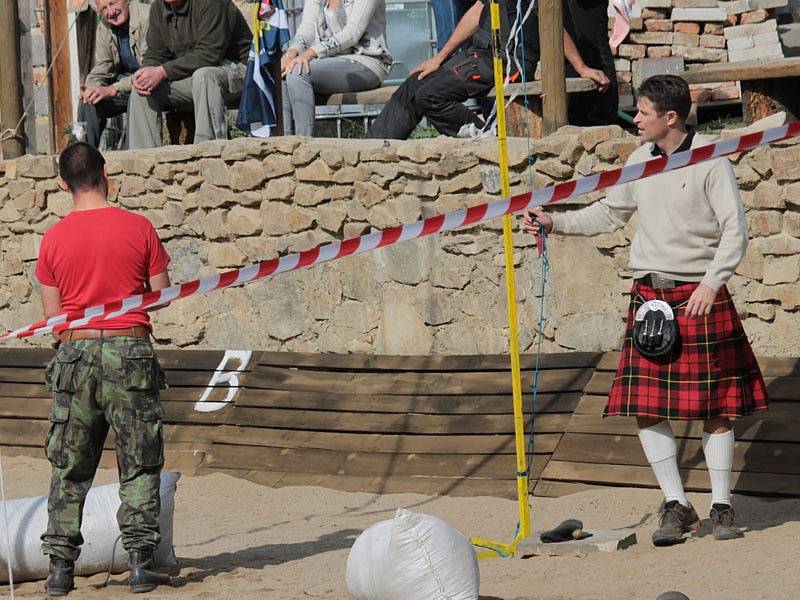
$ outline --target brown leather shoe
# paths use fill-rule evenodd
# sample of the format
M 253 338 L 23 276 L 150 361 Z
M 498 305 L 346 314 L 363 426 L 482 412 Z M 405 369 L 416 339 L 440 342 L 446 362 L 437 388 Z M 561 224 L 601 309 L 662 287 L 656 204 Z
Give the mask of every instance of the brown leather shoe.
M 735 525 L 735 514 L 733 508 L 727 504 L 715 504 L 711 507 L 710 517 L 713 527 L 713 534 L 715 539 L 721 541 L 742 538 L 744 535 L 741 529 Z
M 659 522 L 659 528 L 653 533 L 652 541 L 655 546 L 669 546 L 682 542 L 685 534 L 699 529 L 700 525 L 700 520 L 698 515 L 692 505 L 684 506 L 677 501 L 670 501 L 665 504 Z

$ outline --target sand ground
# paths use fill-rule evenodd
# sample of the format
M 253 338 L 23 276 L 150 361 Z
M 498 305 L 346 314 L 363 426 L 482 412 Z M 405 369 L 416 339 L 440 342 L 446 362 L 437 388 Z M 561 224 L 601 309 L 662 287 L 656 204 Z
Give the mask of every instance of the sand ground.
M 175 570 L 172 586 L 141 597 L 195 600 L 224 598 L 327 599 L 349 598 L 345 581 L 345 567 L 349 549 L 357 535 L 374 522 L 392 517 L 395 508 L 402 507 L 438 516 L 465 533 L 503 540 L 511 537 L 516 521 L 516 502 L 492 498 L 461 498 L 347 493 L 316 487 L 268 488 L 221 474 L 181 478 L 177 488 L 174 543 L 181 567 Z M 649 543 L 660 498 L 656 491 L 627 489 L 584 492 L 557 499 L 534 499 L 533 507 L 534 529 L 550 528 L 568 516 L 582 519 L 587 528 L 637 527 L 639 543 L 626 551 L 584 557 L 537 557 L 526 559 L 495 559 L 480 561 L 482 599 L 581 600 L 653 600 L 663 591 L 678 588 L 694 600 L 734 600 L 787 599 L 800 597 L 800 560 L 797 549 L 800 532 L 800 500 L 769 500 L 746 497 L 734 497 L 738 520 L 750 528 L 744 539 L 726 542 L 713 541 L 706 521 L 699 535 L 678 546 L 658 550 Z M 4 459 L 7 498 L 38 496 L 46 492 L 50 466 L 46 461 L 20 457 Z M 107 599 L 129 597 L 125 575 L 114 576 L 108 589 L 98 587 L 105 575 L 78 579 L 70 598 Z M 43 598 L 42 582 L 25 582 L 16 587 L 17 598 Z M 689 495 L 701 515 L 708 514 L 708 495 Z M 97 484 L 114 482 L 117 476 L 112 471 L 100 471 Z M 0 597 L 9 598 L 9 588 L 0 586 Z

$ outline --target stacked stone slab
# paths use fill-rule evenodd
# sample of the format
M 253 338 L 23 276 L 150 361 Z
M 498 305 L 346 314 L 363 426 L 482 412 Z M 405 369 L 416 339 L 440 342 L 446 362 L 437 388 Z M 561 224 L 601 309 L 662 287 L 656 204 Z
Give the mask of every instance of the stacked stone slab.
M 789 0 L 638 0 L 632 7 L 631 30 L 626 40 L 618 48 L 615 59 L 615 65 L 620 88 L 621 106 L 633 105 L 633 74 L 639 62 L 646 58 L 680 57 L 688 70 L 710 63 L 783 57 L 783 52 L 778 36 L 775 13 L 788 7 Z M 702 102 L 736 99 L 740 97 L 739 86 L 734 82 L 691 85 L 693 101 Z M 613 28 L 615 13 L 613 7 L 609 7 L 609 29 Z

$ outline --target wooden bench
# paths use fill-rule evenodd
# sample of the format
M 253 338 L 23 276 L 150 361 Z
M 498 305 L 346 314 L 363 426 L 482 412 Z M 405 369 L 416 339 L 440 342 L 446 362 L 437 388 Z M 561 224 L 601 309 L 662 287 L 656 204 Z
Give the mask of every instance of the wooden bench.
M 795 58 L 775 59 L 711 64 L 679 74 L 686 81 L 691 84 L 714 83 L 734 81 L 741 82 L 743 114 L 748 125 L 775 112 L 785 111 L 794 120 L 800 118 L 800 56 Z
M 518 95 L 507 111 L 507 119 L 508 133 L 512 136 L 541 138 L 543 134 L 542 129 L 542 82 L 537 80 L 525 83 L 513 83 L 505 86 L 505 92 L 507 96 Z M 342 105 L 366 105 L 385 104 L 399 86 L 385 86 L 377 89 L 361 92 L 334 94 L 317 98 L 317 104 L 329 106 Z M 566 78 L 566 90 L 568 94 L 592 91 L 598 88 L 596 83 L 588 78 Z M 491 99 L 496 96 L 493 88 L 488 95 Z M 528 112 L 525 108 L 525 94 L 528 98 Z

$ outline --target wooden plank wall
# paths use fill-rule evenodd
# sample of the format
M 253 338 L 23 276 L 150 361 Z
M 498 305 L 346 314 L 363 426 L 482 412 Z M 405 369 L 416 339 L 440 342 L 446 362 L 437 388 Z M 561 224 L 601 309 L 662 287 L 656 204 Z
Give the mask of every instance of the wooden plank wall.
M 224 353 L 211 351 L 161 351 L 159 355 L 172 387 L 162 394 L 166 413 L 165 424 L 167 467 L 199 473 L 221 471 L 268 485 L 318 485 L 352 491 L 389 492 L 516 497 L 511 385 L 507 356 L 402 357 L 254 352 L 248 367 L 240 376 L 233 403 L 216 412 L 196 412 L 194 404 L 205 389 Z M 43 456 L 42 444 L 47 431 L 50 399 L 43 385 L 44 368 L 53 351 L 26 349 L 0 349 L 0 441 L 5 453 Z M 531 487 L 535 485 L 565 431 L 600 358 L 598 352 L 544 355 L 539 390 Z M 522 356 L 524 403 L 530 415 L 530 393 L 535 357 Z M 227 383 L 214 390 L 211 400 L 221 399 L 229 389 Z M 105 452 L 103 466 L 114 466 L 113 453 Z M 113 439 L 107 440 L 106 450 L 113 448 Z
M 559 444 L 544 471 L 535 491 L 537 495 L 557 496 L 598 486 L 656 487 L 656 482 L 641 450 L 633 418 L 603 418 L 602 414 L 620 354 L 613 352 L 604 355 L 591 378 Z M 800 496 L 800 358 L 759 358 L 760 364 L 767 383 L 770 397 L 770 409 L 734 423 L 736 442 L 734 460 L 733 488 L 735 492 L 776 496 Z M 711 491 L 701 444 L 702 424 L 698 422 L 673 424 L 679 451 L 679 465 L 686 489 L 696 491 Z

